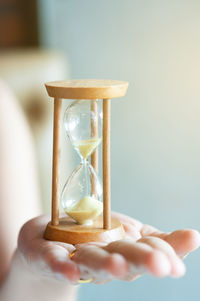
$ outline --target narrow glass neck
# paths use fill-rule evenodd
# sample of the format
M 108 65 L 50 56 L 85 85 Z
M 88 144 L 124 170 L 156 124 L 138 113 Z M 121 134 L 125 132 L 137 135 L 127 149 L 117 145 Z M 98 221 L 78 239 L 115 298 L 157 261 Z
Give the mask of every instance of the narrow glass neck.
M 89 157 L 85 158 L 81 156 L 81 164 L 85 165 L 89 164 L 88 158 Z

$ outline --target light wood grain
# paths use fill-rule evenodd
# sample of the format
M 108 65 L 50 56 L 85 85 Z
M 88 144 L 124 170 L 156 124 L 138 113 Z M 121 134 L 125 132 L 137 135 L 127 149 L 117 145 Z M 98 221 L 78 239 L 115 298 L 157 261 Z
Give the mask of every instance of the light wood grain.
M 128 82 L 122 81 L 113 80 L 87 79 L 81 80 L 61 81 L 49 82 L 45 84 L 49 97 L 55 97 L 65 99 L 101 99 L 121 97 L 125 95 L 128 87 Z
M 54 98 L 54 116 L 53 137 L 53 155 L 52 176 L 52 217 L 51 224 L 55 226 L 59 224 L 59 185 L 60 181 L 59 174 L 60 157 L 61 131 L 61 118 L 62 100 L 58 98 Z
M 103 225 L 104 229 L 109 229 L 111 226 L 111 190 L 110 169 L 110 99 L 103 99 Z
M 102 228 L 102 217 L 100 216 L 95 220 L 93 225 L 91 226 L 77 225 L 72 219 L 67 217 L 65 218 L 60 218 L 59 225 L 53 226 L 50 222 L 47 226 L 44 234 L 44 238 L 50 240 L 55 241 L 59 241 L 75 245 L 79 243 L 96 242 L 103 242 L 108 243 L 113 241 L 122 239 L 125 237 L 125 233 L 123 227 L 120 222 L 116 219 L 112 218 L 110 230 L 106 230 Z

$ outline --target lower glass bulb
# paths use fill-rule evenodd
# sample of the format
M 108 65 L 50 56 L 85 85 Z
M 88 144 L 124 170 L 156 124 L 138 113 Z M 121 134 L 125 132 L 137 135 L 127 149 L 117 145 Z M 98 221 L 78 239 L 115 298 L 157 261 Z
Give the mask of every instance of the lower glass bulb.
M 102 196 L 102 187 L 97 175 L 95 171 L 91 165 L 87 161 L 77 167 L 70 177 L 64 187 L 61 198 L 62 206 L 66 214 L 73 218 L 78 224 L 91 225 L 96 218 L 103 212 L 103 204 L 101 200 Z

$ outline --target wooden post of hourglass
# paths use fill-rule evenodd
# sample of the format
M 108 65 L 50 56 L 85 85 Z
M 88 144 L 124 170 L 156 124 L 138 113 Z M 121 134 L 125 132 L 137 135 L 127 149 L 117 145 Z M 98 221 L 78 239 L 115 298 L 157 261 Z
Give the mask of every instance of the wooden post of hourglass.
M 43 238 L 55 241 L 59 241 L 71 244 L 85 243 L 92 241 L 107 242 L 118 240 L 123 238 L 125 234 L 123 227 L 118 219 L 114 218 L 111 218 L 110 185 L 110 99 L 121 97 L 125 95 L 128 87 L 128 83 L 123 81 L 103 80 L 74 80 L 70 81 L 64 81 L 50 82 L 45 85 L 49 96 L 54 98 L 54 108 L 53 159 L 52 182 L 52 220 L 48 223 Z M 96 99 L 103 99 L 103 194 L 104 202 L 103 217 L 99 216 L 94 220 L 92 226 L 79 225 L 72 219 L 68 217 L 59 218 L 59 170 L 60 150 L 61 130 L 60 132 L 61 122 L 61 110 L 62 100 L 61 99 L 92 99 L 91 110 L 96 111 L 97 107 Z M 97 149 L 91 158 L 92 164 L 97 171 L 98 165 Z M 91 125 L 92 137 L 98 136 L 97 127 L 97 123 Z
M 103 229 L 110 229 L 111 225 L 111 192 L 110 169 L 110 99 L 103 99 Z M 97 126 L 98 122 L 97 120 L 98 116 L 97 111 L 98 110 L 97 106 L 97 102 L 95 99 L 91 104 L 91 110 L 94 114 L 95 118 L 91 120 L 91 137 L 98 138 L 98 130 Z M 98 172 L 98 149 L 97 147 L 91 156 L 91 163 L 94 169 Z M 96 195 L 96 191 L 95 182 L 93 178 L 91 180 L 91 189 L 93 194 Z
M 106 229 L 110 229 L 111 225 L 111 189 L 110 172 L 110 99 L 104 99 L 103 102 L 103 228 Z
M 59 165 L 60 159 L 61 129 L 61 118 L 62 100 L 59 98 L 55 98 L 54 101 L 54 114 L 53 135 L 53 151 L 52 172 L 52 215 L 51 224 L 55 226 L 59 224 L 59 181 L 60 183 L 59 174 Z

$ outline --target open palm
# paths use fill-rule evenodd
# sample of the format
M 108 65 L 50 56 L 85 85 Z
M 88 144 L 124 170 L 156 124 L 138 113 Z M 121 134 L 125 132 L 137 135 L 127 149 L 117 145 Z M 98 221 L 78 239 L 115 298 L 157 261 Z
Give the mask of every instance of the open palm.
M 140 222 L 122 214 L 112 213 L 112 215 L 120 220 L 124 227 L 126 234 L 126 238 L 118 241 L 112 242 L 108 244 L 96 243 L 90 243 L 73 246 L 69 244 L 58 242 L 48 241 L 43 238 L 43 234 L 49 217 L 45 216 L 41 216 L 28 221 L 22 228 L 19 235 L 18 244 L 19 251 L 23 256 L 30 267 L 38 272 L 52 277 L 65 279 L 72 283 L 76 283 L 80 278 L 85 279 L 92 278 L 93 282 L 98 283 L 104 283 L 114 279 L 119 279 L 127 281 L 133 280 L 146 273 L 149 273 L 155 276 L 160 277 L 168 276 L 177 277 L 184 275 L 185 271 L 185 266 L 182 260 L 187 254 L 200 246 L 200 235 L 198 231 L 194 230 L 178 230 L 171 233 L 164 233 L 149 225 L 145 225 Z M 70 254 L 76 249 L 74 256 L 70 259 Z

